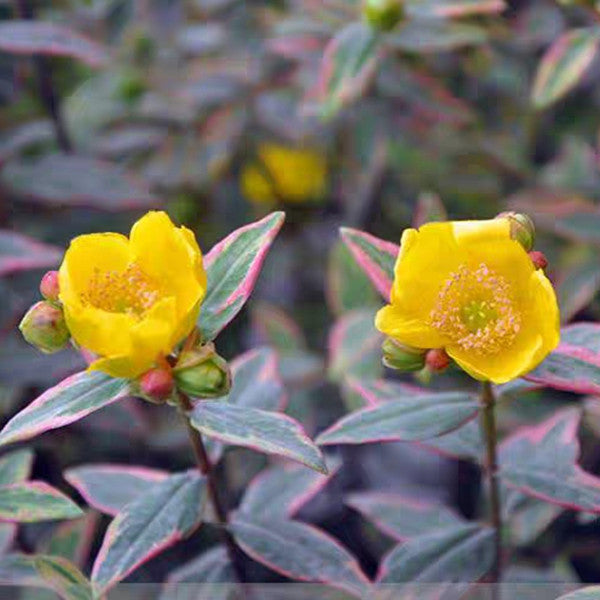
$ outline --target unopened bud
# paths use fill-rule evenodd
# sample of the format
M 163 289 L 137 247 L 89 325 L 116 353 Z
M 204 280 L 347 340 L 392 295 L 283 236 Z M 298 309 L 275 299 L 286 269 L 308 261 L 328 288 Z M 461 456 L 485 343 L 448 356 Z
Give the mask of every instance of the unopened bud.
M 42 278 L 40 284 L 40 292 L 45 299 L 52 302 L 57 302 L 59 294 L 59 276 L 58 271 L 48 271 Z
M 145 373 L 139 378 L 138 383 L 140 391 L 144 399 L 154 403 L 159 404 L 166 402 L 172 395 L 174 388 L 174 380 L 171 371 L 166 368 L 158 367 L 150 370 Z
M 431 372 L 436 373 L 440 373 L 447 369 L 450 364 L 451 360 L 446 352 L 442 347 L 437 349 L 432 349 L 427 352 L 425 361 L 428 368 Z
M 531 251 L 535 242 L 535 227 L 533 222 L 529 216 L 523 213 L 507 212 L 499 214 L 497 218 L 507 218 L 510 223 L 510 232 L 511 238 L 519 242 L 527 252 Z
M 392 30 L 402 19 L 404 15 L 402 0 L 364 0 L 363 5 L 363 14 L 369 24 L 375 29 L 386 32 Z
M 23 318 L 19 326 L 21 332 L 26 341 L 40 350 L 45 353 L 54 353 L 64 348 L 69 341 L 70 335 L 62 311 L 57 307 L 45 301 L 41 301 L 32 306 Z
M 425 361 L 425 350 L 410 347 L 405 345 L 392 338 L 388 338 L 382 343 L 383 360 L 384 365 L 392 369 L 403 371 L 417 371 L 423 368 Z
M 207 344 L 200 347 L 183 351 L 173 371 L 177 387 L 182 392 L 196 398 L 212 398 L 226 395 L 231 388 L 231 373 L 227 362 L 216 353 L 212 344 Z
M 529 255 L 536 269 L 542 269 L 542 270 L 546 268 L 548 264 L 548 260 L 542 252 L 538 251 L 530 251 Z

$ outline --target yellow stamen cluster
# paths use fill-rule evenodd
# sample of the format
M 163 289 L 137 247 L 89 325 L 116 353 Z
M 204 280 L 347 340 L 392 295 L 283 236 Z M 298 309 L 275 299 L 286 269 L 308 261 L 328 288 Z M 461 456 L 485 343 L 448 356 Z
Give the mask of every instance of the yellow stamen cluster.
M 430 324 L 439 331 L 464 349 L 480 354 L 493 354 L 508 346 L 513 342 L 521 327 L 521 316 L 515 305 L 510 285 L 507 280 L 493 271 L 486 264 L 482 263 L 475 269 L 463 264 L 445 281 L 440 290 L 438 299 L 430 315 Z
M 81 294 L 82 302 L 108 312 L 115 313 L 125 313 L 140 317 L 153 306 L 160 296 L 160 289 L 156 282 L 145 273 L 136 263 L 132 263 L 123 271 L 102 271 L 96 269 L 89 282 L 87 290 Z

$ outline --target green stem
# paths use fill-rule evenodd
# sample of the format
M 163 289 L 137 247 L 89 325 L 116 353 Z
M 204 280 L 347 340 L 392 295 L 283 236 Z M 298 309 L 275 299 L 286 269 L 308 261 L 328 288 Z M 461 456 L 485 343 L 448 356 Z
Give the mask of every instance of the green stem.
M 206 449 L 200 432 L 192 426 L 187 414 L 192 410 L 193 406 L 187 395 L 180 393 L 181 408 L 185 411 L 184 417 L 190 441 L 199 471 L 206 479 L 209 498 L 215 515 L 220 526 L 221 536 L 238 582 L 243 585 L 244 579 L 244 571 L 239 550 L 233 537 L 229 530 L 228 516 L 220 497 L 213 467 Z
M 499 590 L 498 586 L 502 573 L 502 517 L 500 499 L 498 476 L 497 449 L 497 431 L 495 417 L 495 409 L 496 399 L 490 382 L 485 381 L 482 385 L 481 395 L 482 411 L 481 416 L 486 448 L 485 473 L 489 488 L 490 506 L 490 520 L 495 532 L 495 552 L 494 565 L 489 578 L 494 587 L 493 598 L 499 598 Z

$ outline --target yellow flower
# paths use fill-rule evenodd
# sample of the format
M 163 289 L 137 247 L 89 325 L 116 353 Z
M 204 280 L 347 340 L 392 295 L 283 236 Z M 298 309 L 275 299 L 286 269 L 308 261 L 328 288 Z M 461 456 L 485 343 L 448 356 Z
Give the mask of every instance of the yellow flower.
M 292 203 L 301 203 L 320 199 L 325 195 L 327 184 L 327 171 L 325 157 L 315 150 L 298 148 L 292 148 L 272 143 L 265 143 L 258 148 L 258 161 L 245 165 L 241 174 L 241 185 L 244 195 L 254 203 L 274 204 L 280 201 Z
M 390 304 L 380 310 L 376 317 L 376 328 L 406 345 L 424 349 L 443 348 L 467 372 L 476 379 L 503 383 L 525 374 L 539 364 L 559 343 L 559 314 L 554 290 L 542 270 L 536 270 L 528 254 L 520 244 L 511 238 L 510 223 L 506 217 L 485 221 L 464 221 L 426 224 L 417 230 L 409 228 L 403 232 L 400 251 L 396 262 Z
M 192 232 L 184 227 L 176 228 L 165 213 L 151 211 L 133 225 L 129 238 L 117 233 L 104 233 L 79 236 L 71 242 L 59 271 L 60 300 L 63 304 L 66 321 L 73 338 L 79 345 L 100 357 L 90 365 L 90 369 L 103 371 L 113 376 L 134 378 L 151 368 L 159 356 L 169 354 L 177 343 L 194 328 L 206 289 L 206 277 L 202 261 L 202 255 Z

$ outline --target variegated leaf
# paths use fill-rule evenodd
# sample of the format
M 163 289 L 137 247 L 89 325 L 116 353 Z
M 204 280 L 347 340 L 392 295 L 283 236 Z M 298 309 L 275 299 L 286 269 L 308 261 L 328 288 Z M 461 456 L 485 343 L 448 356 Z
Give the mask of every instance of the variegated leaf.
M 61 249 L 57 247 L 37 241 L 29 237 L 12 231 L 4 230 L 0 230 L 0 276 L 4 276 L 27 270 L 34 269 L 50 268 L 58 264 L 62 253 Z

